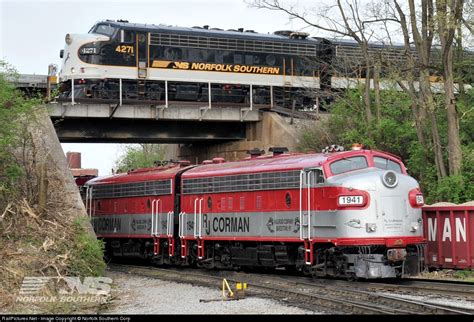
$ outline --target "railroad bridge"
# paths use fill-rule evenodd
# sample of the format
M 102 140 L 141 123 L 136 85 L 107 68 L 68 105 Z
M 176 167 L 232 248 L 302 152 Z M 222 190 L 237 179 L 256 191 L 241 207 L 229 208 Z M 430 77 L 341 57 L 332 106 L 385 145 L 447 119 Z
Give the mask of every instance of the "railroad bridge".
M 259 106 L 252 103 L 243 106 L 242 104 L 222 103 L 218 105 L 210 100 L 206 102 L 182 102 L 164 101 L 158 105 L 149 103 L 137 104 L 126 102 L 105 103 L 100 101 L 70 101 L 50 102 L 47 107 L 60 142 L 67 143 L 169 143 L 167 156 L 175 158 L 186 158 L 197 162 L 219 155 L 230 161 L 246 157 L 246 151 L 256 148 L 268 150 L 271 146 L 287 146 L 291 151 L 295 149 L 297 143 L 296 132 L 280 115 L 271 112 L 277 110 L 281 113 L 289 113 L 274 106 Z M 46 93 L 48 76 L 39 75 L 21 75 L 14 84 L 27 92 L 38 91 Z M 299 112 L 294 111 L 297 117 Z

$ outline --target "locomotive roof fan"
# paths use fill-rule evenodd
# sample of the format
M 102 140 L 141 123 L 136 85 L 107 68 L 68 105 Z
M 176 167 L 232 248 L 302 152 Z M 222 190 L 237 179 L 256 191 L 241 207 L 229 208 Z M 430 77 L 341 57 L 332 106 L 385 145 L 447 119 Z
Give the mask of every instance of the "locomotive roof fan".
M 273 156 L 276 156 L 281 155 L 289 151 L 287 147 L 271 147 L 269 150 L 269 152 L 273 152 Z
M 251 158 L 255 158 L 264 154 L 265 152 L 265 150 L 261 150 L 258 148 L 254 148 L 252 149 L 247 151 L 247 154 L 251 154 L 250 155 Z

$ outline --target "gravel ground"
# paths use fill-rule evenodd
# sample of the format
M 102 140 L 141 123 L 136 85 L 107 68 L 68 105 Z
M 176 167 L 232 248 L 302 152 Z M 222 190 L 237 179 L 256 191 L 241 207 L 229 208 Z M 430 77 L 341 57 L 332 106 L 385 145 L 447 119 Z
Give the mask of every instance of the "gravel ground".
M 413 300 L 424 301 L 434 305 L 438 304 L 454 306 L 454 307 L 474 309 L 474 301 L 465 300 L 453 297 L 448 298 L 448 297 L 432 294 L 424 296 L 407 295 L 395 294 L 391 293 L 381 292 L 380 294 L 393 296 L 396 297 Z
M 103 313 L 108 314 L 317 314 L 318 312 L 309 311 L 289 306 L 284 305 L 276 301 L 260 298 L 250 297 L 236 301 L 221 301 L 221 290 L 171 282 L 115 272 L 108 272 L 106 275 L 114 280 L 114 286 L 112 294 L 115 298 L 110 309 Z M 199 300 L 204 300 L 212 299 L 216 299 L 219 301 L 204 303 Z

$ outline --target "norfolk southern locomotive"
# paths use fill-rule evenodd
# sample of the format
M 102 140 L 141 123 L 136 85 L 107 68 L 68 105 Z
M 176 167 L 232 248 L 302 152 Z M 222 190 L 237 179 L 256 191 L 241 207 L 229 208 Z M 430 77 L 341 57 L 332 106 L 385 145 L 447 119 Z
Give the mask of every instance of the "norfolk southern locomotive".
M 168 100 L 187 101 L 209 101 L 209 92 L 213 102 L 250 103 L 250 96 L 254 104 L 283 104 L 289 98 L 297 98 L 299 105 L 312 105 L 314 100 L 304 95 L 295 95 L 297 91 L 306 88 L 326 89 L 330 84 L 329 66 L 333 55 L 333 48 L 328 41 L 317 38 L 308 38 L 308 33 L 281 31 L 274 34 L 260 34 L 250 30 L 224 30 L 195 27 L 191 28 L 137 24 L 120 21 L 100 21 L 86 34 L 66 34 L 66 46 L 59 56 L 64 59 L 60 75 L 62 98 L 93 99 L 117 100 L 120 94 L 124 101 L 147 101 L 152 102 Z
M 316 99 L 322 104 L 330 102 L 334 93 L 348 87 L 355 87 L 369 74 L 359 45 L 352 41 L 311 37 L 306 33 L 283 30 L 270 34 L 261 34 L 241 28 L 227 31 L 207 26 L 190 28 L 130 23 L 122 20 L 115 21 L 108 20 L 96 23 L 87 34 L 66 34 L 66 48 L 59 53 L 63 61 L 60 77 L 61 86 L 60 99 L 97 100 L 109 102 L 159 104 L 170 101 L 218 102 L 289 107 L 294 102 L 296 107 L 314 107 Z M 390 74 L 392 66 L 403 66 L 407 59 L 407 52 L 404 46 L 388 46 L 381 44 L 369 44 L 369 55 L 381 62 L 380 88 L 393 88 L 394 83 L 383 79 L 386 74 Z M 432 74 L 433 90 L 439 93 L 439 72 L 436 68 L 440 63 L 435 49 Z M 462 73 L 466 85 L 473 82 L 472 75 L 463 69 Z M 466 67 L 474 58 L 474 53 L 465 50 Z M 410 55 L 417 59 L 417 53 L 413 50 Z
M 143 169 L 92 180 L 87 183 L 87 207 L 97 236 L 105 241 L 107 256 L 137 256 L 148 259 L 157 264 L 196 265 L 208 268 L 231 269 L 250 267 L 285 268 L 319 276 L 333 276 L 349 278 L 394 278 L 418 273 L 423 262 L 424 241 L 421 214 L 423 196 L 416 181 L 408 175 L 404 165 L 397 157 L 384 152 L 366 150 L 313 154 L 292 154 L 275 152 L 267 156 L 253 156 L 239 162 L 226 162 L 220 157 L 201 165 L 191 165 L 186 161 L 159 167 Z

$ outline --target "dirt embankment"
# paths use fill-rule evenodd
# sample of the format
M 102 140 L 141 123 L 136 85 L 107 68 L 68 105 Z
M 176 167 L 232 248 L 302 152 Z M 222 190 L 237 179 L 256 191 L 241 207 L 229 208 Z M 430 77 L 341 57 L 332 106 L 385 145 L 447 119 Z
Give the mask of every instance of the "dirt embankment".
M 62 149 L 46 109 L 43 107 L 34 109 L 34 115 L 21 135 L 25 136 L 25 144 L 16 152 L 21 160 L 25 178 L 19 182 L 17 196 L 5 203 L 6 207 L 0 210 L 0 312 L 25 313 L 65 313 L 74 312 L 75 305 L 48 303 L 21 303 L 16 300 L 25 277 L 30 276 L 56 277 L 65 275 L 94 276 L 102 274 L 105 266 L 102 260 L 101 246 L 97 241 L 89 222 L 77 188 L 70 172 Z M 39 294 L 47 295 L 55 292 L 55 288 L 46 286 Z

